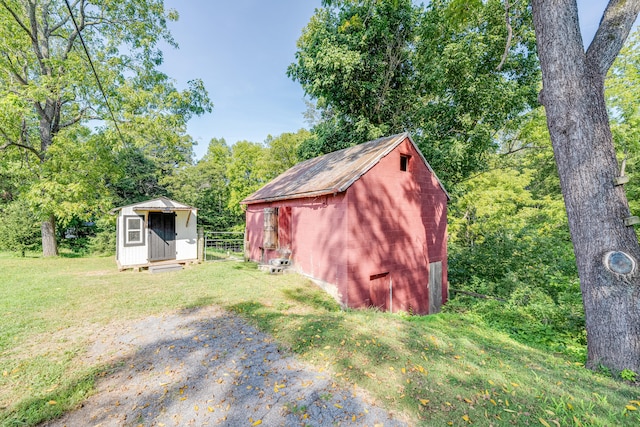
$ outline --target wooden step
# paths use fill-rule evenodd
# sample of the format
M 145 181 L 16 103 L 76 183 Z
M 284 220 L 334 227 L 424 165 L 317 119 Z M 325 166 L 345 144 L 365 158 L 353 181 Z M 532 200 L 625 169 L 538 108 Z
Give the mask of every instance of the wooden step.
M 289 259 L 283 258 L 277 258 L 269 260 L 269 264 L 273 266 L 287 266 L 291 265 L 291 263 Z
M 184 269 L 182 268 L 184 267 L 180 264 L 165 264 L 163 265 L 149 266 L 149 273 L 154 274 L 172 271 L 176 271 Z
M 292 266 L 288 259 L 286 264 L 274 263 L 264 264 L 260 264 L 258 267 L 259 270 L 268 272 L 271 274 L 278 274 L 290 272 L 293 272 Z

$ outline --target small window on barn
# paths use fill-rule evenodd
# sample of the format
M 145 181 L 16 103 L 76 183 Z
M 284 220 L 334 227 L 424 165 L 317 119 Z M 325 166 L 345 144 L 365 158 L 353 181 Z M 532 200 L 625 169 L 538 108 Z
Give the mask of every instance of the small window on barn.
M 407 171 L 408 169 L 408 167 L 410 156 L 406 155 L 401 155 L 400 158 L 400 170 L 403 171 Z
M 276 249 L 278 240 L 278 208 L 265 208 L 263 212 L 264 212 L 264 228 L 263 247 L 266 249 Z
M 124 246 L 140 246 L 144 245 L 144 216 L 133 215 L 131 216 L 124 216 L 125 223 L 124 232 Z

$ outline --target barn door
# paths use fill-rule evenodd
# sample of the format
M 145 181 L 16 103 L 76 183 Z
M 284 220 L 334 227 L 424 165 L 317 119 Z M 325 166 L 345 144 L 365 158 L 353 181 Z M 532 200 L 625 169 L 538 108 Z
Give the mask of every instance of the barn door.
M 263 247 L 266 249 L 276 249 L 278 241 L 278 208 L 265 208 L 263 212 L 264 214 L 264 226 Z
M 432 314 L 440 312 L 442 301 L 442 262 L 438 261 L 429 264 L 429 314 Z
M 389 273 L 382 273 L 370 276 L 369 294 L 370 306 L 375 307 L 382 311 L 386 311 L 390 309 L 390 278 Z
M 149 227 L 149 261 L 159 261 L 176 259 L 175 230 L 175 213 L 150 212 L 148 217 Z
M 291 207 L 283 207 L 279 208 L 278 223 L 278 246 L 280 249 L 291 250 Z

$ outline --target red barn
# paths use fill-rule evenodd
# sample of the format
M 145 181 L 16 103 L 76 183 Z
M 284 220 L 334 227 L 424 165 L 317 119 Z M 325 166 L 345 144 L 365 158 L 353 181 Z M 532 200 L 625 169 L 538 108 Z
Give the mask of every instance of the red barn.
M 251 260 L 266 263 L 275 258 L 289 258 L 297 271 L 312 278 L 344 306 L 355 308 L 377 306 L 382 310 L 411 312 L 418 314 L 436 313 L 448 297 L 447 268 L 447 192 L 409 135 L 404 133 L 379 139 L 302 162 L 282 174 L 242 201 L 246 206 L 246 250 Z

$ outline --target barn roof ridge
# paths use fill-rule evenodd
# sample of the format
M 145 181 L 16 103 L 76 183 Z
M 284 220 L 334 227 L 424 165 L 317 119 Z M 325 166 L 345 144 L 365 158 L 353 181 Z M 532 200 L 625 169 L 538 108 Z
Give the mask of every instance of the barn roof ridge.
M 408 139 L 428 169 L 435 177 L 448 199 L 449 195 L 439 179 L 420 151 L 408 132 L 404 132 L 370 141 L 300 162 L 278 176 L 239 203 L 247 205 L 257 203 L 319 196 L 344 192 L 353 184 L 391 152 L 404 140 Z
M 112 214 L 116 212 L 125 208 L 135 207 L 142 208 L 138 210 L 153 209 L 167 209 L 165 208 L 176 210 L 191 210 L 196 208 L 187 205 L 163 196 L 160 196 L 155 198 L 127 205 L 114 208 L 109 212 Z M 164 203 L 164 206 L 156 206 L 152 203 L 157 201 Z

